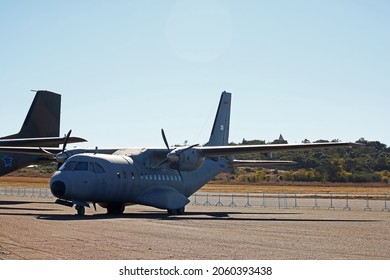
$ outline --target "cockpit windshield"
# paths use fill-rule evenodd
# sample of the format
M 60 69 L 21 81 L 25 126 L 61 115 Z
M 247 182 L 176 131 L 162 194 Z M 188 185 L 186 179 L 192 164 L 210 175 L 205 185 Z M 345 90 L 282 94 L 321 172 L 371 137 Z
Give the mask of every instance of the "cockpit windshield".
M 87 171 L 88 169 L 88 162 L 78 162 L 74 168 L 73 170 L 76 171 Z
M 61 171 L 69 171 L 73 170 L 73 169 L 77 163 L 76 161 L 67 161 L 69 162 L 65 162 L 59 169 Z
M 91 171 L 89 172 L 100 174 L 105 172 L 104 168 L 99 164 L 95 162 L 89 162 L 79 161 L 81 162 L 73 161 L 68 161 L 59 168 L 60 171 Z

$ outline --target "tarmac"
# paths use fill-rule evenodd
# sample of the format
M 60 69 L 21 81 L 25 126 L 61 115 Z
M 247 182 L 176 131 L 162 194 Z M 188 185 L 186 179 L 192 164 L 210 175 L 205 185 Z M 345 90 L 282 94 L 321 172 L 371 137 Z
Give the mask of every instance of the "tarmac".
M 52 198 L 33 198 L 0 196 L 0 259 L 7 260 L 101 260 L 165 260 L 201 260 L 205 259 L 218 260 L 377 260 L 390 260 L 390 213 L 383 211 L 350 211 L 303 208 L 295 209 L 276 209 L 256 207 L 228 207 L 202 206 L 189 204 L 183 216 L 167 216 L 163 210 L 137 205 L 127 207 L 123 215 L 105 215 L 105 209 L 98 207 L 97 212 L 92 208 L 86 210 L 86 217 L 76 217 L 74 209 L 55 204 Z

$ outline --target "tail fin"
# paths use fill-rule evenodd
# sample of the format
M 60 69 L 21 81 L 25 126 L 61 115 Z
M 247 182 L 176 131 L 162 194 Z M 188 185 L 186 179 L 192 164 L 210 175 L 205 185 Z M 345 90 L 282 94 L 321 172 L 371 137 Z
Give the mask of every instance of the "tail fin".
M 229 132 L 230 121 L 231 99 L 231 93 L 224 91 L 221 95 L 221 97 L 218 108 L 214 123 L 210 137 L 209 142 L 204 145 L 206 146 L 222 146 L 228 144 Z
M 34 99 L 29 110 L 21 129 L 19 133 L 3 137 L 4 139 L 19 138 L 27 138 L 50 137 L 58 137 L 60 130 L 60 117 L 61 99 L 61 95 L 52 92 L 46 91 L 37 91 Z

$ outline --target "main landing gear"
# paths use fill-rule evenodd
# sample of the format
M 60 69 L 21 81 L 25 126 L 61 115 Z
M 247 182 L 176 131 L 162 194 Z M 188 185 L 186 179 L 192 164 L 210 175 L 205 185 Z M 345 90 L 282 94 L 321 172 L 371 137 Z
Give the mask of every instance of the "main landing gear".
M 107 214 L 112 215 L 116 215 L 124 213 L 125 207 L 123 204 L 108 204 L 107 207 Z M 77 212 L 76 216 L 84 216 L 85 214 L 85 207 L 82 205 L 76 205 L 75 208 Z
M 167 209 L 167 213 L 169 216 L 174 215 L 183 215 L 185 212 L 185 207 L 181 207 L 183 208 L 175 209 Z
M 124 212 L 125 208 L 125 206 L 121 204 L 109 204 L 107 207 L 107 214 L 121 214 Z M 179 215 L 183 215 L 185 212 L 185 207 L 181 207 L 183 208 L 175 209 L 167 209 L 167 212 L 168 216 Z M 75 208 L 77 212 L 77 214 L 76 215 L 81 217 L 85 215 L 85 207 L 82 205 L 76 205 Z
M 81 205 L 76 205 L 75 208 L 77 212 L 77 216 L 84 216 L 85 214 L 85 207 Z
M 113 204 L 108 204 L 107 209 L 107 214 L 112 215 L 124 214 L 123 213 L 125 209 L 125 206 L 123 204 L 111 203 Z

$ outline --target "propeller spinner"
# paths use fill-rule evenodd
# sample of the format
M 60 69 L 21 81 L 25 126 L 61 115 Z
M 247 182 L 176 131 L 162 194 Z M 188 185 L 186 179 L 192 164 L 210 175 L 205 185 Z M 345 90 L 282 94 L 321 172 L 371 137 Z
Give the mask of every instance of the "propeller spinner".
M 40 150 L 47 154 L 52 156 L 58 163 L 58 169 L 59 169 L 68 157 L 68 156 L 65 152 L 66 147 L 70 137 L 72 130 L 69 130 L 69 131 L 66 136 L 64 141 L 62 150 L 60 153 L 56 154 L 50 152 L 42 148 L 40 148 Z

